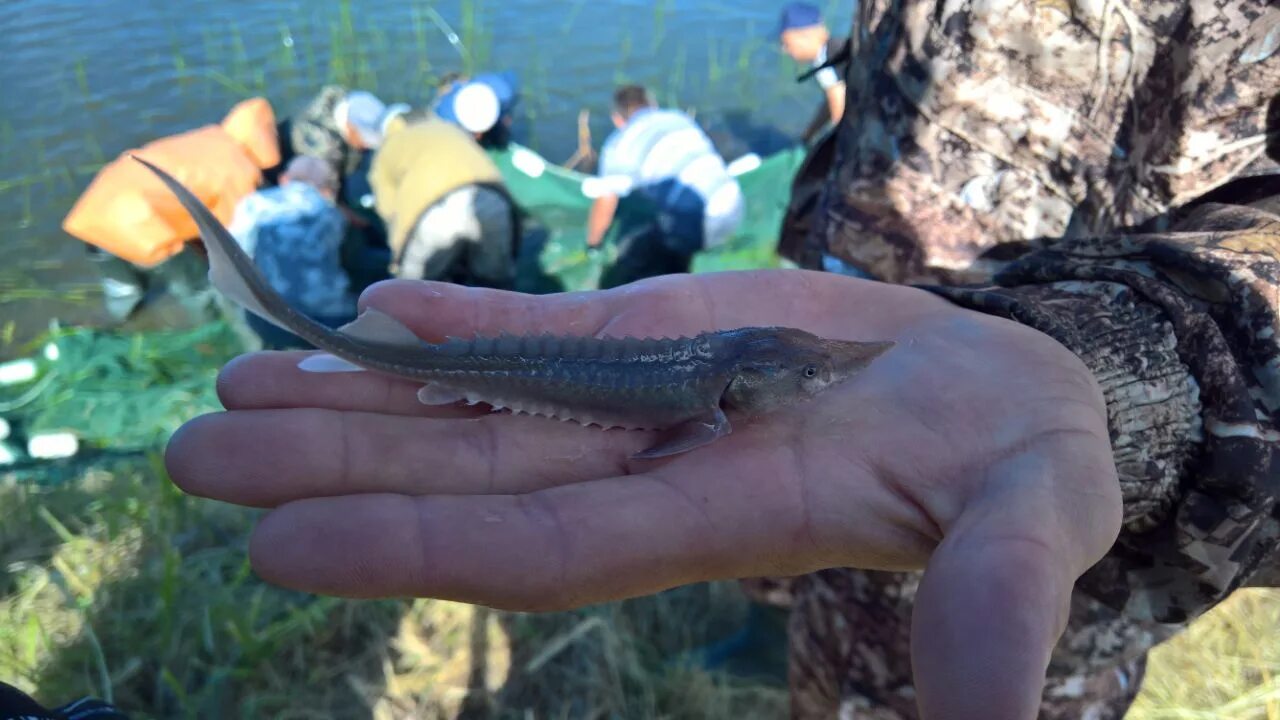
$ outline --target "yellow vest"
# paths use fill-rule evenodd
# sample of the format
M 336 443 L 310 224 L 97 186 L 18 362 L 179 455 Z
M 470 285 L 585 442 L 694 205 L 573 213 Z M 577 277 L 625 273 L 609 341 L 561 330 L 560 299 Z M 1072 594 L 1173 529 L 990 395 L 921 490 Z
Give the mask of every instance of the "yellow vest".
M 369 175 L 377 212 L 387 226 L 389 244 L 396 258 L 423 213 L 450 192 L 465 186 L 480 183 L 503 185 L 502 173 L 480 145 L 462 129 L 453 124 L 435 117 L 409 122 L 394 122 L 374 158 Z

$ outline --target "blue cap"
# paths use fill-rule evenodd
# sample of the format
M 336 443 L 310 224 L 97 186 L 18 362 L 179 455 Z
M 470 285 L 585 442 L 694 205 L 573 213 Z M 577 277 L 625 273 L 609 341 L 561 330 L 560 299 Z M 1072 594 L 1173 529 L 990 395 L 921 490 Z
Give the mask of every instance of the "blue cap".
M 784 31 L 800 28 L 812 27 L 822 23 L 822 15 L 820 10 L 817 6 L 804 2 L 792 2 L 785 6 L 782 11 L 776 33 L 779 37 Z
M 511 112 L 519 98 L 518 82 L 514 72 L 505 71 L 500 73 L 483 73 L 475 76 L 472 81 L 484 84 L 490 87 L 498 98 L 502 114 L 506 115 Z
M 436 100 L 434 111 L 438 117 L 449 122 L 477 131 L 482 127 L 490 127 L 500 118 L 510 115 L 519 98 L 518 85 L 515 74 L 508 71 L 500 73 L 484 73 L 476 76 L 469 81 L 456 83 Z M 497 117 L 485 117 L 488 111 L 469 105 L 467 101 L 484 100 L 469 91 L 476 86 L 482 86 L 490 91 L 497 102 Z M 459 98 L 462 98 L 466 107 L 459 107 Z
M 463 83 L 457 83 L 445 93 L 439 96 L 435 102 L 433 110 L 438 117 L 449 122 L 457 124 L 458 122 L 455 109 L 455 101 L 458 91 L 461 87 Z

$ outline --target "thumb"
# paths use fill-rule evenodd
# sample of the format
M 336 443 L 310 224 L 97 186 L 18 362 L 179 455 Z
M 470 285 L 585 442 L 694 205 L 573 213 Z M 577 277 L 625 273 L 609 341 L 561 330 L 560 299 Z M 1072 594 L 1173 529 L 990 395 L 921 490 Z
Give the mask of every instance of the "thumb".
M 1114 540 L 1119 507 L 1118 494 L 1089 496 L 1098 507 L 1063 508 L 1061 494 L 1045 476 L 1043 464 L 1025 457 L 1004 462 L 1003 477 L 965 509 L 930 559 L 918 589 L 912 624 L 912 662 L 922 719 L 927 720 L 1033 720 L 1038 716 L 1050 655 L 1066 626 L 1074 583 L 1087 567 L 1097 561 Z M 1104 507 L 1110 499 L 1115 508 Z

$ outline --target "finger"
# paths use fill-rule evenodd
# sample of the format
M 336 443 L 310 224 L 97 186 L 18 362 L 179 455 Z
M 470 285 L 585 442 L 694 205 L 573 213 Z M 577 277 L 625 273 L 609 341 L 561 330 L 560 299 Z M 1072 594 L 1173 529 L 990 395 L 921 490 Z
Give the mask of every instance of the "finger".
M 446 337 L 507 332 L 515 334 L 554 333 L 592 335 L 609 321 L 614 306 L 608 292 L 585 292 L 548 295 L 534 295 L 484 288 L 476 288 L 441 282 L 391 280 L 378 283 L 367 289 L 360 298 L 360 309 L 376 308 L 397 318 L 422 338 L 436 343 Z
M 448 283 L 392 280 L 373 285 L 361 296 L 361 309 L 372 306 L 396 317 L 427 341 L 438 341 L 449 335 L 466 336 L 478 333 L 578 332 L 589 335 L 608 321 L 609 303 L 587 299 L 584 294 L 567 294 L 549 298 L 502 291 L 468 288 Z M 227 410 L 312 407 L 413 416 L 448 417 L 475 417 L 484 410 L 451 406 L 427 406 L 417 401 L 416 392 L 420 384 L 373 372 L 329 373 L 305 372 L 296 365 L 308 352 L 262 352 L 240 356 L 224 367 L 218 378 L 217 391 Z
M 361 307 L 375 307 L 404 321 L 418 335 L 432 341 L 451 334 L 548 332 L 579 335 L 628 334 L 669 336 L 751 325 L 793 325 L 833 337 L 845 337 L 851 324 L 864 326 L 861 335 L 884 336 L 914 316 L 934 311 L 946 301 L 923 291 L 818 272 L 765 270 L 655 277 L 603 291 L 534 295 L 432 282 L 392 280 L 372 285 L 361 298 Z M 813 313 L 813 308 L 874 307 L 873 313 Z
M 434 343 L 447 337 L 508 332 L 515 334 L 552 333 L 596 335 L 610 326 L 617 297 L 604 292 L 537 296 L 442 283 L 392 280 L 374 285 L 361 297 L 361 308 L 374 307 L 398 318 L 419 336 Z M 375 372 L 317 373 L 300 370 L 296 365 L 308 352 L 263 352 L 240 356 L 223 368 L 216 387 L 223 406 L 229 410 L 310 407 L 428 417 L 476 417 L 483 409 L 449 406 L 425 406 L 415 397 L 419 384 Z M 653 330 L 655 334 L 678 334 L 684 330 L 676 313 L 658 312 L 646 326 L 631 320 L 629 331 Z M 640 304 L 647 310 L 655 310 L 655 302 Z
M 217 392 L 223 407 L 229 410 L 279 409 L 307 407 L 425 417 L 476 417 L 487 411 L 482 408 L 455 406 L 424 405 L 415 394 L 422 384 L 372 372 L 321 373 L 304 371 L 297 367 L 298 362 L 312 352 L 291 351 L 287 352 L 259 352 L 238 356 L 224 367 L 217 378 Z
M 237 411 L 204 415 L 184 424 L 171 438 L 166 451 L 166 465 L 174 483 L 190 494 L 253 507 L 270 507 L 304 497 L 322 497 L 363 493 L 466 494 L 518 493 L 553 485 L 627 473 L 627 458 L 652 440 L 652 433 L 600 430 L 536 417 L 492 414 L 469 420 L 421 418 L 309 408 L 278 410 Z
M 456 600 L 509 609 L 536 610 L 562 609 L 655 592 L 678 585 L 712 578 L 810 570 L 796 542 L 800 513 L 783 498 L 766 496 L 782 489 L 730 492 L 731 480 L 697 479 L 658 472 L 549 488 L 524 495 L 408 497 L 397 495 L 372 495 L 300 500 L 269 512 L 254 533 L 250 551 L 254 569 L 268 581 L 297 590 L 349 597 L 417 596 Z
M 427 341 L 438 341 L 450 335 L 544 332 L 593 335 L 608 323 L 614 305 L 607 293 L 538 296 L 435 282 L 392 280 L 373 285 L 361 296 L 361 308 L 374 307 L 398 318 Z M 433 417 L 475 417 L 484 410 L 451 406 L 425 406 L 416 399 L 417 384 L 376 372 L 320 373 L 302 371 L 296 366 L 307 352 L 264 352 L 240 356 L 224 367 L 218 378 L 218 394 L 226 409 L 255 409 L 309 407 Z
M 1037 716 L 1051 652 L 1066 626 L 1074 581 L 1102 552 L 1084 558 L 1085 549 L 1103 547 L 1105 539 L 1080 537 L 1080 532 L 1093 532 L 1103 526 L 1089 521 L 1074 527 L 1060 520 L 1064 515 L 1043 461 L 1028 455 L 1003 464 L 1009 479 L 964 511 L 931 558 L 917 592 L 912 631 L 912 659 L 923 720 L 947 719 L 1031 720 Z

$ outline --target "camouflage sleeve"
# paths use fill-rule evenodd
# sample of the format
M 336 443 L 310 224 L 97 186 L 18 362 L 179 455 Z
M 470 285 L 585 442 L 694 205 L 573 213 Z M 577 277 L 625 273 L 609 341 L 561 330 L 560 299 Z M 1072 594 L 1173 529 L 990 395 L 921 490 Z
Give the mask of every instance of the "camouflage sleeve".
M 1077 354 L 1093 372 L 1107 400 L 1110 433 L 1125 504 L 1124 528 L 1112 551 L 1080 580 L 1079 590 L 1135 619 L 1177 624 L 1195 617 L 1242 585 L 1275 581 L 1280 523 L 1276 500 L 1280 487 L 1280 337 L 1280 216 L 1243 206 L 1206 204 L 1165 232 L 1057 240 L 1038 246 L 1000 270 L 986 287 L 929 287 L 960 305 L 1012 319 L 1047 333 Z
M 346 95 L 346 90 L 341 86 L 329 85 L 322 88 L 319 94 L 311 100 L 305 108 L 294 117 L 290 125 L 290 141 L 296 153 L 317 157 L 326 161 L 341 178 L 349 173 L 348 147 L 334 117 L 336 107 Z
M 887 282 L 952 284 L 985 280 L 986 266 L 974 261 L 995 245 L 1037 238 L 1109 233 L 1113 228 L 1137 225 L 1206 194 L 1234 178 L 1276 172 L 1280 165 L 1280 144 L 1267 129 L 1280 112 L 1280 4 L 1255 0 L 1014 0 L 996 3 L 952 2 L 941 0 L 865 0 L 859 2 L 846 76 L 846 119 L 838 133 L 832 172 L 808 237 L 810 256 L 824 252 Z

